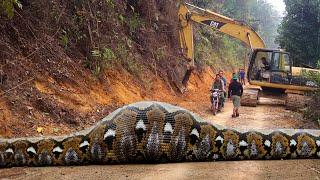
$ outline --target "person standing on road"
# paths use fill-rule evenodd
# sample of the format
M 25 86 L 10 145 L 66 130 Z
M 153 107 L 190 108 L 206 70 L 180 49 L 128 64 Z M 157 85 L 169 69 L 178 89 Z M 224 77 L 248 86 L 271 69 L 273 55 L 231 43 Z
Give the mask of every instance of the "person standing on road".
M 239 75 L 240 79 L 240 83 L 243 85 L 245 85 L 245 70 L 244 69 L 240 69 Z
M 224 77 L 224 73 L 221 69 L 219 72 L 219 76 L 220 75 L 222 81 L 223 81 L 224 86 L 226 89 L 227 85 L 227 80 L 225 76 Z M 224 97 L 226 98 L 227 97 L 227 93 L 225 89 L 224 93 Z M 223 102 L 222 107 L 224 107 L 224 101 L 225 99 L 223 99 Z
M 222 81 L 223 81 L 225 88 L 227 84 L 227 79 L 225 78 L 224 73 L 221 69 L 219 72 L 219 76 L 220 75 Z
M 233 103 L 233 111 L 232 118 L 239 117 L 240 100 L 243 93 L 243 88 L 242 84 L 238 82 L 238 78 L 236 74 L 234 75 L 233 76 L 232 81 L 229 86 L 229 99 L 230 97 Z

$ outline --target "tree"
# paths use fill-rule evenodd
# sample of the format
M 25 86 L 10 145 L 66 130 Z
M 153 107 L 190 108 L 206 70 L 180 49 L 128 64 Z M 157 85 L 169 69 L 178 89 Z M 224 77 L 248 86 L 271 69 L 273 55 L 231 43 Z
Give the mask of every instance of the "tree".
M 277 30 L 276 30 L 279 24 L 280 24 L 281 18 L 277 11 L 274 10 L 273 7 L 264 0 L 261 0 L 257 1 L 253 1 L 249 4 L 250 14 L 248 21 L 258 32 L 262 38 L 265 42 L 266 46 L 269 48 L 278 48 L 279 44 L 275 42 L 276 36 L 278 35 Z
M 287 14 L 286 15 L 281 23 L 281 25 L 278 30 L 279 34 L 277 40 L 280 44 L 281 48 L 283 48 L 290 52 L 294 57 L 294 65 L 298 66 L 302 64 L 307 64 L 313 66 L 315 66 L 320 56 L 320 0 L 285 0 Z

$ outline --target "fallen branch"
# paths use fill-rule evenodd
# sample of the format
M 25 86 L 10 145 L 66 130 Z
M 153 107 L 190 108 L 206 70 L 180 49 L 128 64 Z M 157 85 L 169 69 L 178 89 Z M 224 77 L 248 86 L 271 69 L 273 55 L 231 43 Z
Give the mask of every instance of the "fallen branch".
M 8 90 L 7 90 L 0 94 L 0 98 L 1 97 L 7 93 L 25 84 L 35 79 L 33 78 L 32 78 L 28 80 L 23 82 Z
M 32 52 L 26 56 L 27 59 L 33 55 L 35 53 L 42 48 L 47 45 L 47 44 L 52 42 L 54 37 L 57 35 L 60 30 L 60 26 L 55 33 L 51 36 L 50 40 L 49 40 L 44 43 L 43 42 L 41 46 L 37 48 Z

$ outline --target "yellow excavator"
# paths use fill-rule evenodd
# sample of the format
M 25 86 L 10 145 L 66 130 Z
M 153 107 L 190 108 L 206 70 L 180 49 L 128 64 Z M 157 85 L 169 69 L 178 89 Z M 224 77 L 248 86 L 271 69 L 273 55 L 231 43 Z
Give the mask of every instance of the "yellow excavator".
M 303 107 L 307 104 L 309 98 L 305 95 L 319 88 L 313 81 L 307 78 L 306 74 L 312 72 L 319 74 L 320 70 L 312 69 L 308 68 L 292 67 L 292 60 L 289 53 L 279 49 L 267 49 L 263 40 L 255 30 L 244 22 L 238 21 L 211 11 L 206 9 L 203 9 L 188 3 L 181 3 L 178 14 L 180 26 L 179 30 L 180 46 L 182 54 L 190 61 L 188 69 L 183 79 L 182 83 L 186 85 L 194 67 L 194 53 L 193 30 L 194 23 L 196 23 L 208 26 L 215 30 L 230 36 L 239 40 L 251 50 L 248 69 L 247 70 L 247 78 L 251 86 L 245 88 L 243 96 L 241 100 L 241 104 L 247 106 L 257 106 L 259 99 L 263 94 L 264 90 L 276 90 L 285 93 L 285 104 L 288 109 L 297 109 Z

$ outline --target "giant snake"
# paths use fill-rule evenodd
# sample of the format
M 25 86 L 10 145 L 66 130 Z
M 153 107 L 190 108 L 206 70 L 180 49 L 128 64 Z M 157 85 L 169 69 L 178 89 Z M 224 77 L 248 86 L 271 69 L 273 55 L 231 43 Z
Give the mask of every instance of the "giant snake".
M 232 129 L 226 129 L 219 126 L 206 122 L 194 114 L 185 109 L 164 103 L 154 102 L 139 102 L 118 109 L 87 130 L 75 133 L 68 136 L 58 137 L 23 138 L 9 139 L 0 139 L 0 167 L 25 166 L 45 166 L 68 165 L 107 164 L 130 163 L 153 163 L 195 161 L 243 160 L 267 159 L 294 159 L 307 158 L 320 159 L 320 130 L 275 130 L 243 131 Z

